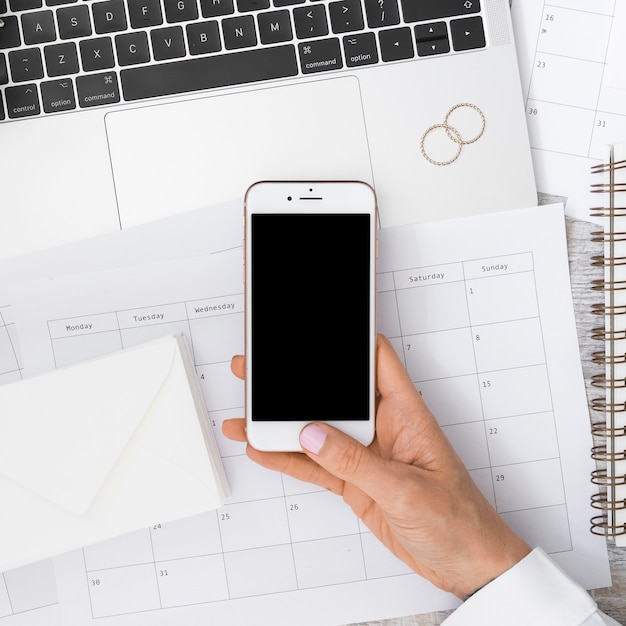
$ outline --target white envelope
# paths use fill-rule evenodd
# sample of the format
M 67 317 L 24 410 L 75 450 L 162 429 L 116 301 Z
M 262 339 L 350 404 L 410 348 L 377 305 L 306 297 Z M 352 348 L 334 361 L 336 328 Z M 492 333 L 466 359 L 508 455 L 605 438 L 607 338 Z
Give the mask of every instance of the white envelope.
M 0 572 L 8 569 L 150 525 L 180 518 L 220 507 L 230 494 L 194 368 L 183 336 L 169 336 L 93 360 L 0 387 Z

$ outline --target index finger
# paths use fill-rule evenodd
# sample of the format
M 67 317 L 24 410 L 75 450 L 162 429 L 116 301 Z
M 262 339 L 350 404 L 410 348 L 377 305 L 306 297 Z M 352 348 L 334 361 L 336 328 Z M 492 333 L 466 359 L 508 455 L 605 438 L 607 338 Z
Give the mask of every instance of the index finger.
M 377 388 L 379 392 L 383 397 L 397 393 L 406 393 L 415 391 L 413 384 L 404 366 L 395 351 L 390 341 L 384 335 L 379 334 L 377 338 L 377 352 L 376 356 L 377 364 L 376 370 L 377 380 Z

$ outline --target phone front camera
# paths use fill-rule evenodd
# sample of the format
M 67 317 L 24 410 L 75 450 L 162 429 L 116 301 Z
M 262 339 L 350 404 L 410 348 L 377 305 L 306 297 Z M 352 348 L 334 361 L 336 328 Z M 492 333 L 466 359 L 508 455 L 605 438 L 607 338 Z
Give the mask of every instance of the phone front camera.
M 289 195 L 287 198 L 288 201 L 291 201 L 292 199 L 291 195 L 290 197 Z

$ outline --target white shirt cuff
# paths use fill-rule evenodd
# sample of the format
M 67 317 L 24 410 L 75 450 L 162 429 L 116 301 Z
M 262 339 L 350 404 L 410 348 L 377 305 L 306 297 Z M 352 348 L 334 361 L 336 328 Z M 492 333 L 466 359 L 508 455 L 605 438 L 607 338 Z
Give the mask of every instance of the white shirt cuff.
M 520 562 L 473 595 L 450 616 L 444 622 L 445 626 L 526 626 L 575 626 L 582 625 L 589 626 L 615 624 L 610 618 L 604 619 L 591 596 L 560 569 L 546 554 L 542 549 L 536 548 Z

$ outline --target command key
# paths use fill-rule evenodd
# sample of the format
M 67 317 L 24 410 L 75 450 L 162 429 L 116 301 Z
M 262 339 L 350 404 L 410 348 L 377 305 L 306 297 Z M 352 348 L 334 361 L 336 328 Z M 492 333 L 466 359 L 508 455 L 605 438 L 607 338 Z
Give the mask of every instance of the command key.
M 80 76 L 76 78 L 76 86 L 78 94 L 78 101 L 81 108 L 97 106 L 120 102 L 120 94 L 117 76 L 114 72 L 105 72 L 102 73 L 84 76 Z

